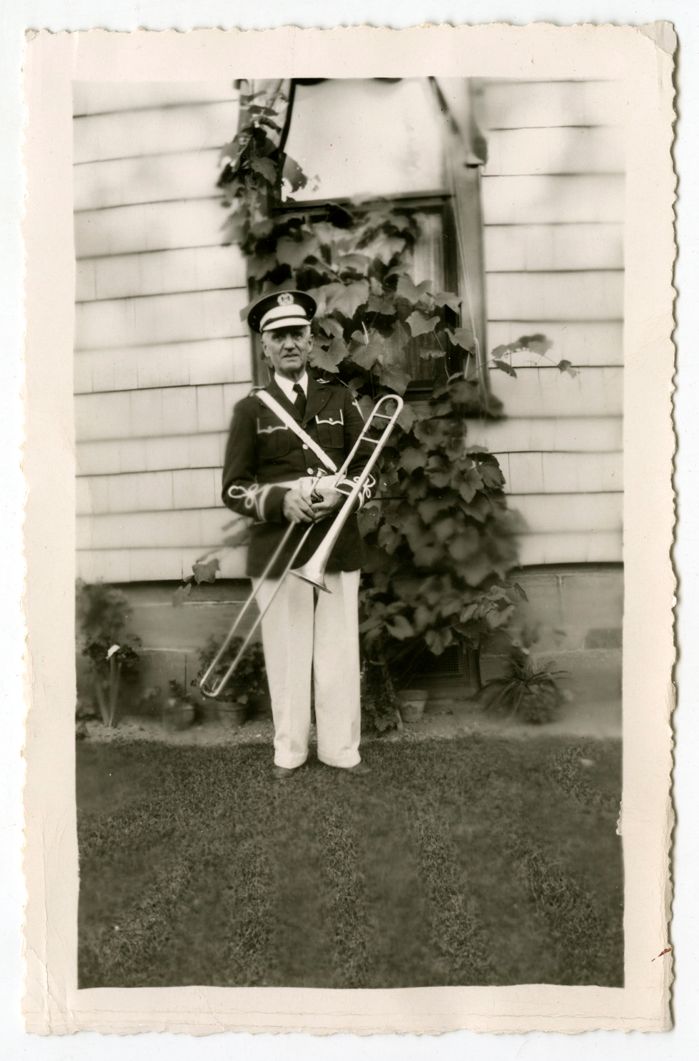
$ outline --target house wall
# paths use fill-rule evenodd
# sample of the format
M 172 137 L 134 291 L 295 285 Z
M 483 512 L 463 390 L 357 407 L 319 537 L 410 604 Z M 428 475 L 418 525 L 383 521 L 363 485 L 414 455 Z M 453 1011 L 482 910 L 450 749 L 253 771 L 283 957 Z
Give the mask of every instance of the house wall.
M 220 541 L 228 515 L 220 503 L 220 469 L 232 404 L 249 390 L 251 375 L 249 340 L 238 313 L 247 301 L 245 265 L 236 247 L 221 247 L 223 214 L 215 186 L 219 150 L 237 128 L 238 102 L 231 84 L 77 84 L 74 93 L 74 139 L 76 284 L 75 389 L 78 480 L 78 575 L 89 581 L 127 582 L 182 578 L 205 546 Z M 242 557 L 234 555 L 227 573 L 242 574 Z
M 152 677 L 193 668 L 192 647 L 214 629 L 224 629 L 245 591 L 243 583 L 198 590 L 199 596 L 181 609 L 172 609 L 169 581 L 181 579 L 207 547 L 218 545 L 229 517 L 219 500 L 219 476 L 231 407 L 251 386 L 250 343 L 238 313 L 247 300 L 244 262 L 235 247 L 221 247 L 223 214 L 214 184 L 218 152 L 237 127 L 237 99 L 230 84 L 75 85 L 76 393 L 78 574 L 85 579 L 130 584 L 136 624 L 147 646 Z M 604 652 L 606 688 L 618 687 L 622 573 L 611 565 L 621 560 L 622 258 L 623 161 L 612 85 L 581 82 L 541 83 L 490 82 L 483 86 L 480 102 L 491 155 L 482 179 L 489 348 L 537 331 L 553 340 L 552 359 L 567 358 L 581 369 L 575 378 L 522 358 L 516 380 L 494 372 L 492 385 L 505 404 L 507 419 L 493 424 L 471 423 L 471 441 L 483 440 L 501 459 L 513 502 L 529 526 L 521 546 L 527 586 L 542 613 L 559 617 L 541 632 L 540 648 L 594 660 L 591 651 Z M 242 574 L 242 552 L 229 549 L 221 573 L 234 579 Z M 596 590 L 592 596 L 581 588 L 592 577 Z
M 248 390 L 251 374 L 249 342 L 238 312 L 247 300 L 244 263 L 236 247 L 221 247 L 223 212 L 214 186 L 218 150 L 237 128 L 237 100 L 230 84 L 129 86 L 115 83 L 75 85 L 76 326 L 75 405 L 78 446 L 78 572 L 83 578 L 122 582 L 182 578 L 205 547 L 217 545 L 228 518 L 219 501 L 219 471 L 231 406 Z M 482 180 L 489 348 L 538 331 L 552 340 L 551 359 L 566 358 L 581 369 L 574 379 L 544 362 L 520 358 L 517 379 L 493 372 L 493 388 L 505 403 L 506 421 L 472 426 L 472 441 L 484 441 L 501 459 L 514 505 L 528 523 L 521 550 L 524 565 L 621 560 L 622 413 L 623 153 L 613 84 L 601 82 L 493 82 L 482 84 L 480 110 L 490 149 Z M 242 555 L 230 552 L 223 569 L 229 577 L 242 574 Z
M 576 81 L 548 82 L 487 81 L 480 87 L 479 112 L 488 143 L 489 159 L 482 176 L 488 346 L 491 350 L 524 334 L 543 333 L 554 343 L 548 355 L 554 363 L 565 358 L 580 369 L 573 379 L 539 358 L 516 357 L 517 379 L 492 372 L 493 390 L 504 402 L 506 421 L 472 427 L 472 438 L 486 443 L 500 457 L 512 500 L 529 527 L 522 541 L 521 558 L 524 565 L 622 561 L 623 246 L 624 162 L 619 99 L 613 83 Z

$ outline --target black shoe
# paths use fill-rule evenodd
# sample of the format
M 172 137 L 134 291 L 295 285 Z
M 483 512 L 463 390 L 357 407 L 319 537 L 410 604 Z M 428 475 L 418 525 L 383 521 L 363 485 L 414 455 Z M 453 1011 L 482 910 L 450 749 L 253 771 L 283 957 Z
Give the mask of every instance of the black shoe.
M 371 774 L 371 769 L 365 762 L 361 761 L 353 766 L 348 768 L 344 768 L 342 772 L 356 776 L 366 776 Z
M 276 781 L 284 781 L 289 780 L 296 776 L 300 767 L 294 768 L 286 768 L 278 765 L 274 765 L 273 770 L 273 776 Z

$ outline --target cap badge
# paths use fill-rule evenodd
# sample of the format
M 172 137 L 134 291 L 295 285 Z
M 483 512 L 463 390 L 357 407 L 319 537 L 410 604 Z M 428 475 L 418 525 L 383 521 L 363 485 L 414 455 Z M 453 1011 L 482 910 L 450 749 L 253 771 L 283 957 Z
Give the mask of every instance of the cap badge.
M 294 303 L 294 299 L 293 295 L 289 292 L 283 292 L 278 296 L 277 301 L 278 305 L 282 306 L 291 305 Z

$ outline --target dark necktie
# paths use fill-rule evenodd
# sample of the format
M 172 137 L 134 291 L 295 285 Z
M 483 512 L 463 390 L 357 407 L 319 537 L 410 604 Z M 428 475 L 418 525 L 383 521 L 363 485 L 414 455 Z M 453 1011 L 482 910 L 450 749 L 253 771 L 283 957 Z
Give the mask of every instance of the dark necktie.
M 298 382 L 292 387 L 295 394 L 294 405 L 300 417 L 303 417 L 306 406 L 306 397 L 302 386 Z

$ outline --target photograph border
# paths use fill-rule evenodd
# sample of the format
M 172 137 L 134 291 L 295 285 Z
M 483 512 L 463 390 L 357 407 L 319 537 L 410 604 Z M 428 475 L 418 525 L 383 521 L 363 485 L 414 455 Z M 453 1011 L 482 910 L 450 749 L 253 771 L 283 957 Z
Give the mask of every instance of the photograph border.
M 671 389 L 674 369 L 672 272 L 674 260 L 673 206 L 676 180 L 672 164 L 674 31 L 665 22 L 651 27 L 474 26 L 392 30 L 356 28 L 338 30 L 204 31 L 128 35 L 93 31 L 77 35 L 37 33 L 27 41 L 26 71 L 29 117 L 26 140 L 28 207 L 24 233 L 27 243 L 27 438 L 25 466 L 30 492 L 27 510 L 27 608 L 31 661 L 26 784 L 28 907 L 26 1020 L 32 1032 L 68 1032 L 83 1028 L 123 1032 L 158 1028 L 199 1033 L 224 1029 L 329 1031 L 584 1030 L 590 1028 L 667 1029 L 671 962 L 668 952 L 670 797 L 674 579 L 670 563 L 673 531 Z M 71 194 L 71 81 L 96 79 L 108 69 L 134 80 L 168 80 L 167 71 L 178 70 L 178 80 L 203 80 L 200 70 L 245 64 L 244 74 L 332 72 L 332 76 L 369 76 L 410 70 L 412 75 L 459 70 L 458 76 L 480 76 L 487 60 L 491 76 L 522 76 L 533 67 L 584 77 L 587 71 L 621 71 L 626 90 L 628 171 L 627 176 L 624 445 L 625 449 L 624 798 L 621 820 L 626 872 L 626 987 L 604 989 L 527 985 L 504 988 L 437 988 L 382 992 L 192 988 L 77 991 L 73 982 L 77 880 L 65 875 L 65 865 L 77 866 L 73 772 L 74 694 L 72 609 L 74 529 L 72 389 L 73 238 Z M 50 524 L 55 531 L 48 542 L 42 530 Z M 648 624 L 648 611 L 662 620 Z

